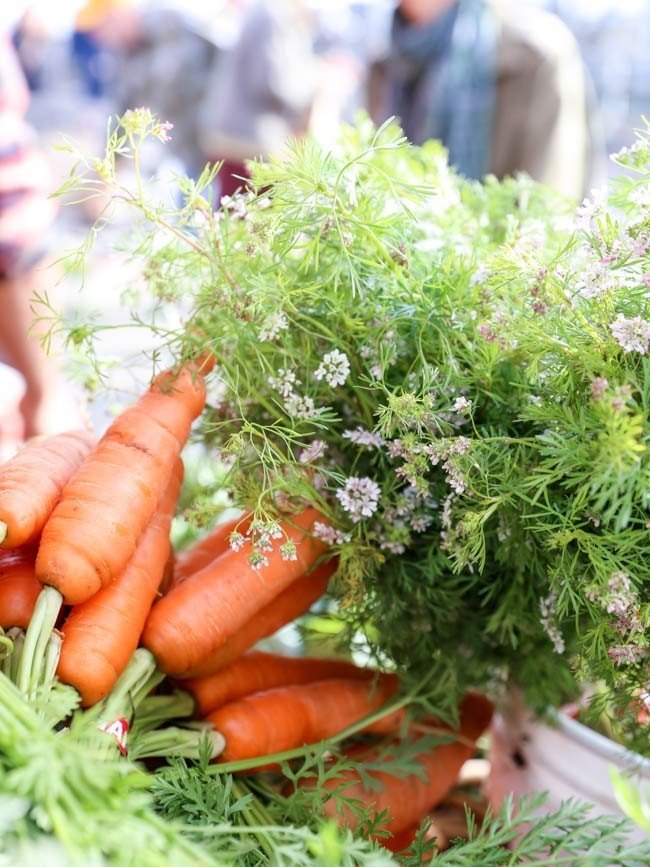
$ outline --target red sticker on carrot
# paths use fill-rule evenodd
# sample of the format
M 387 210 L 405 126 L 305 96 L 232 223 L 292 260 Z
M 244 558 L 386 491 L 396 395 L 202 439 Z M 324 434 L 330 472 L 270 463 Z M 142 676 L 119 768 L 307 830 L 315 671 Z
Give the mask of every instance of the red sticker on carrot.
M 115 738 L 119 750 L 122 756 L 127 756 L 127 748 L 126 744 L 127 736 L 130 727 L 129 722 L 126 718 L 121 717 L 110 723 L 103 723 L 98 725 L 99 730 L 111 735 Z

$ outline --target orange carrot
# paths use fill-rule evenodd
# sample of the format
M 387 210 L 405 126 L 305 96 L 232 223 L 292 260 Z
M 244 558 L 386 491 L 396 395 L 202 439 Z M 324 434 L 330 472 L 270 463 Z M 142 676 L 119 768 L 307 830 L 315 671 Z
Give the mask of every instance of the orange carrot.
M 5 629 L 13 627 L 27 628 L 41 587 L 35 576 L 34 571 L 36 552 L 36 546 L 27 546 L 5 551 L 0 549 L 0 628 Z
M 82 706 L 94 705 L 109 693 L 137 647 L 146 617 L 156 596 L 170 550 L 169 531 L 183 476 L 182 463 L 179 459 L 167 489 L 154 516 L 142 535 L 135 553 L 121 575 L 86 602 L 73 607 L 62 629 L 63 641 L 57 672 L 60 680 L 76 687 L 82 698 Z
M 170 551 L 164 570 L 158 593 L 162 596 L 169 589 L 173 581 L 176 558 L 173 548 L 170 548 Z
M 163 672 L 172 675 L 180 675 L 199 664 L 220 647 L 245 624 L 247 620 L 314 565 L 325 549 L 323 543 L 308 535 L 319 514 L 315 509 L 307 509 L 283 527 L 286 538 L 296 544 L 296 559 L 287 561 L 282 558 L 279 540 L 268 554 L 268 564 L 257 570 L 253 569 L 248 561 L 249 551 L 247 546 L 238 551 L 229 550 L 160 599 L 151 610 L 143 635 L 143 644 L 154 654 Z
M 243 534 L 247 531 L 250 521 L 243 521 L 244 513 L 234 519 L 218 525 L 208 534 L 196 543 L 191 549 L 181 552 L 177 555 L 172 582 L 167 591 L 184 582 L 188 577 L 204 568 L 222 554 L 229 550 L 229 536 L 236 530 Z
M 459 733 L 465 742 L 459 740 L 439 746 L 417 757 L 424 771 L 426 779 L 416 775 L 400 778 L 385 772 L 373 770 L 368 772 L 380 787 L 366 788 L 357 772 L 352 770 L 325 781 L 323 786 L 324 790 L 342 789 L 346 797 L 358 801 L 376 813 L 388 810 L 389 818 L 379 827 L 396 835 L 421 819 L 445 797 L 456 781 L 462 765 L 476 752 L 473 744 L 488 726 L 492 716 L 492 706 L 486 697 L 471 692 L 461 701 Z M 343 807 L 342 814 L 333 800 L 327 800 L 324 805 L 326 814 L 340 822 L 354 828 L 358 820 L 353 812 Z
M 43 584 L 55 587 L 69 604 L 78 604 L 85 601 L 121 574 L 135 551 L 138 540 L 157 506 L 169 481 L 171 470 L 188 436 L 192 422 L 202 410 L 205 400 L 205 384 L 192 365 L 187 365 L 177 374 L 166 372 L 158 376 L 145 394 L 114 421 L 94 451 L 68 484 L 43 531 L 36 564 L 36 576 Z
M 0 468 L 0 545 L 7 548 L 14 548 L 35 541 L 60 498 L 63 488 L 90 452 L 94 444 L 94 438 L 89 432 L 79 430 L 56 435 L 31 442 Z
M 256 693 L 225 705 L 208 715 L 205 720 L 225 737 L 226 745 L 221 757 L 224 762 L 260 757 L 317 742 L 334 736 L 376 710 L 395 694 L 397 683 L 391 678 L 369 682 L 339 678 L 304 684 L 279 687 Z
M 292 658 L 253 650 L 213 675 L 182 681 L 178 685 L 192 694 L 196 701 L 199 715 L 204 716 L 225 704 L 254 693 L 276 687 L 306 683 L 334 678 L 370 680 L 378 674 L 371 669 L 358 667 L 345 660 L 308 658 Z
M 303 576 L 298 579 L 253 616 L 217 650 L 197 666 L 183 673 L 183 677 L 191 678 L 208 676 L 231 664 L 262 639 L 271 635 L 309 609 L 311 605 L 325 593 L 331 576 L 336 568 L 336 560 L 331 560 L 318 566 L 312 574 Z

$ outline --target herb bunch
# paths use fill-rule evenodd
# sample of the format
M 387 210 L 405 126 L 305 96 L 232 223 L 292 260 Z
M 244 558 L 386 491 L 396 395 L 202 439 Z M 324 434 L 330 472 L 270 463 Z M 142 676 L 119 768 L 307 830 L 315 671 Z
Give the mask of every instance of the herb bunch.
M 535 708 L 565 700 L 586 682 L 603 681 L 594 712 L 608 712 L 615 732 L 644 753 L 650 750 L 648 727 L 637 724 L 638 710 L 648 699 L 650 441 L 650 135 L 647 128 L 618 160 L 629 172 L 610 193 L 597 193 L 577 210 L 525 177 L 479 184 L 456 177 L 438 144 L 411 147 L 391 123 L 376 130 L 367 121 L 343 132 L 336 150 L 327 153 L 311 140 L 292 145 L 281 159 L 252 166 L 252 190 L 222 201 L 216 212 L 210 194 L 214 168 L 196 180 L 178 179 L 178 203 L 151 202 L 138 168 L 138 151 L 147 137 L 167 135 L 147 110 L 130 111 L 109 134 L 106 155 L 94 161 L 82 156 L 66 188 L 110 197 L 100 228 L 120 203 L 143 217 L 134 254 L 143 258 L 142 298 L 134 322 L 155 336 L 156 359 L 209 349 L 218 359 L 210 406 L 201 431 L 202 440 L 228 467 L 227 482 L 234 504 L 253 509 L 259 522 L 254 538 L 235 538 L 233 545 L 250 545 L 251 565 L 264 569 L 266 544 L 277 515 L 308 501 L 324 512 L 318 531 L 340 558 L 337 587 L 345 641 L 359 641 L 415 682 L 425 676 L 451 706 L 467 686 L 519 685 Z M 70 323 L 66 336 L 92 358 L 99 323 Z M 123 184 L 115 167 L 118 155 L 134 164 L 135 188 Z

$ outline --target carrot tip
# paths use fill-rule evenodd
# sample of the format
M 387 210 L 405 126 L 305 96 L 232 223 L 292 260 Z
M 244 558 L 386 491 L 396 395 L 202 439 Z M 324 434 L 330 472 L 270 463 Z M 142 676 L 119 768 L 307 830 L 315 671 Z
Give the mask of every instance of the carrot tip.
M 5 521 L 0 521 L 0 546 L 6 538 L 8 530 L 8 527 Z

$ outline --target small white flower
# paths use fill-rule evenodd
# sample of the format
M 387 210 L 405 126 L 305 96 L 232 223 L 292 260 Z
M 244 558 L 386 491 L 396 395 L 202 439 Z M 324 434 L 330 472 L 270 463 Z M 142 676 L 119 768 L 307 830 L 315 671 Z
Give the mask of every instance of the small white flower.
M 307 396 L 302 396 L 295 394 L 290 394 L 285 400 L 284 404 L 287 414 L 293 418 L 304 419 L 312 418 L 320 412 L 315 408 L 313 399 Z
M 234 530 L 229 536 L 229 544 L 230 548 L 234 551 L 239 551 L 244 545 L 247 539 L 240 533 Z
M 272 341 L 278 336 L 279 332 L 288 328 L 289 323 L 284 313 L 280 312 L 274 312 L 267 316 L 263 322 L 259 334 L 260 341 Z
M 389 551 L 391 554 L 400 555 L 404 553 L 406 549 L 404 544 L 397 542 L 389 541 L 385 541 L 380 544 L 380 549 Z
M 472 407 L 472 402 L 464 396 L 459 396 L 455 401 L 451 408 L 453 412 L 464 414 L 470 412 Z
M 428 516 L 420 516 L 415 518 L 411 520 L 410 524 L 411 528 L 414 532 L 421 533 L 425 532 L 427 528 L 431 525 L 432 521 L 432 517 Z
M 565 643 L 562 635 L 557 625 L 555 612 L 556 600 L 555 592 L 551 592 L 548 596 L 539 600 L 540 616 L 540 622 L 543 628 L 554 647 L 556 653 L 560 654 L 564 652 L 565 648 Z
M 606 203 L 606 187 L 592 189 L 591 194 L 591 198 L 585 198 L 576 211 L 577 220 L 579 228 L 588 228 L 593 218 L 601 213 Z
M 254 571 L 258 571 L 263 568 L 269 565 L 268 559 L 262 552 L 256 551 L 249 556 L 248 561 L 251 567 Z
M 283 561 L 297 561 L 297 551 L 295 542 L 293 540 L 289 540 L 280 547 L 280 553 Z
M 638 352 L 644 355 L 648 354 L 650 347 L 650 321 L 643 319 L 638 316 L 631 318 L 626 318 L 619 314 L 617 318 L 610 326 L 614 338 L 626 353 L 633 352 Z
M 472 286 L 479 285 L 485 282 L 489 277 L 491 273 L 490 269 L 482 265 L 477 268 L 470 278 L 469 284 Z
M 353 430 L 347 430 L 343 432 L 343 437 L 358 445 L 365 445 L 369 450 L 381 448 L 384 444 L 384 440 L 377 434 L 367 430 L 360 426 Z
M 339 385 L 344 385 L 350 373 L 350 364 L 346 355 L 338 350 L 334 350 L 325 354 L 321 363 L 314 374 L 315 379 L 320 380 L 325 379 L 331 387 L 335 387 Z
M 310 463 L 323 456 L 327 448 L 327 445 L 324 441 L 316 439 L 308 446 L 300 451 L 298 458 L 299 462 L 304 463 Z
M 318 521 L 313 524 L 312 532 L 314 536 L 329 545 L 340 544 L 350 541 L 350 534 L 344 534 L 340 531 L 335 529 L 329 525 Z
M 350 515 L 356 523 L 363 517 L 371 517 L 377 509 L 381 490 L 379 485 L 368 477 L 349 477 L 346 482 L 344 487 L 336 492 L 336 496 L 342 506 Z
M 272 376 L 268 378 L 269 385 L 279 393 L 282 397 L 286 398 L 292 395 L 295 386 L 301 383 L 297 380 L 294 372 L 283 368 L 279 368 L 277 377 Z

